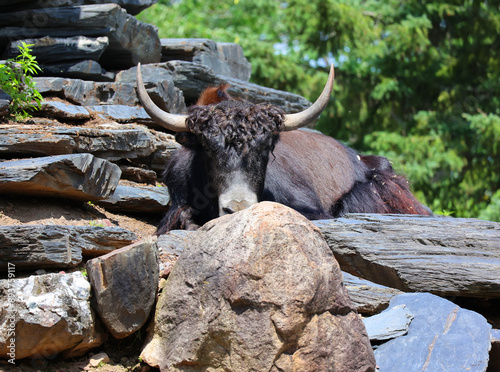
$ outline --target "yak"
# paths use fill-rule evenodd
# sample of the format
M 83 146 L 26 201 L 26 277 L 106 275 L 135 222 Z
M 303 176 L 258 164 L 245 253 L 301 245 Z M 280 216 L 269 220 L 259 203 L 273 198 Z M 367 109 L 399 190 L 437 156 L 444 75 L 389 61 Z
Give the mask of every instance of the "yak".
M 176 133 L 176 141 L 182 145 L 170 159 L 164 173 L 164 181 L 168 188 L 171 199 L 171 206 L 157 229 L 157 236 L 174 229 L 195 229 L 212 219 L 242 210 L 260 201 L 273 201 L 291 207 L 311 220 L 335 218 L 348 213 L 362 213 L 431 214 L 428 208 L 419 203 L 411 192 L 406 178 L 395 173 L 388 159 L 380 156 L 362 155 L 331 137 L 308 130 L 297 130 L 317 119 L 330 100 L 334 78 L 334 70 L 332 64 L 327 82 L 320 96 L 314 104 L 300 113 L 286 114 L 281 108 L 265 103 L 255 104 L 242 100 L 232 99 L 227 92 L 227 85 L 205 89 L 196 105 L 189 107 L 187 115 L 172 114 L 164 111 L 155 105 L 147 93 L 143 84 L 140 63 L 137 67 L 137 92 L 143 107 L 155 122 Z

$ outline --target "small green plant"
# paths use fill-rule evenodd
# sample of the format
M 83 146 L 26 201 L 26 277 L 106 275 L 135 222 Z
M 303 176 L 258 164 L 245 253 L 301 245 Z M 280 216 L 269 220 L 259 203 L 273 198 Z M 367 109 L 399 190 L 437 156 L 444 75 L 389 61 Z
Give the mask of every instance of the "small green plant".
M 43 98 L 36 88 L 32 75 L 36 75 L 41 69 L 36 61 L 36 57 L 31 54 L 33 44 L 27 44 L 23 42 L 21 46 L 18 46 L 20 53 L 16 58 L 7 60 L 5 64 L 0 64 L 0 88 L 12 97 L 12 100 L 10 112 L 16 121 L 25 119 L 31 116 L 29 111 L 33 109 L 40 109 Z
M 89 225 L 91 226 L 98 227 L 105 227 L 105 224 L 101 221 L 93 220 L 95 221 L 89 221 Z

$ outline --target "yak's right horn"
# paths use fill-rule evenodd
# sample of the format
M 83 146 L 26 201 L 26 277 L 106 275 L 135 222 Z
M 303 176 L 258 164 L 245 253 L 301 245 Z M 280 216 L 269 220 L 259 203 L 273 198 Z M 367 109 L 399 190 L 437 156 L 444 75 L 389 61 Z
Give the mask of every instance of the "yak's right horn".
M 186 124 L 187 115 L 173 114 L 164 111 L 157 106 L 150 98 L 144 86 L 142 76 L 140 63 L 137 64 L 137 91 L 140 102 L 145 110 L 155 122 L 168 129 L 175 132 L 187 132 L 189 130 Z

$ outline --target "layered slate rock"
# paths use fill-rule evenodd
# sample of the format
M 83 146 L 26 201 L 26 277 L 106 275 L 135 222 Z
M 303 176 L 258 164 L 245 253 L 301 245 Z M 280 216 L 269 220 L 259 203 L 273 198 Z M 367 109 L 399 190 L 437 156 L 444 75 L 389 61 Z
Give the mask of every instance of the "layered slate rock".
M 80 61 L 72 61 L 64 63 L 40 64 L 42 71 L 41 76 L 58 77 L 63 77 L 86 80 L 101 82 L 112 82 L 115 78 L 115 74 L 107 71 L 96 61 L 92 60 L 84 60 Z
M 234 78 L 216 74 L 210 67 L 197 63 L 182 61 L 172 61 L 164 63 L 141 65 L 141 69 L 146 88 L 151 93 L 149 89 L 154 82 L 161 81 L 167 82 L 170 86 L 174 85 L 183 92 L 183 96 L 189 104 L 195 103 L 202 91 L 209 86 L 215 86 L 228 83 L 230 87 L 228 91 L 235 98 L 248 100 L 253 103 L 270 103 L 282 108 L 288 113 L 299 112 L 309 107 L 311 103 L 303 97 L 292 93 L 264 87 Z M 121 83 L 136 82 L 136 66 L 128 70 L 117 73 L 116 81 Z M 182 113 L 177 111 L 166 110 L 175 113 Z
M 315 221 L 340 264 L 342 269 L 352 274 L 380 284 L 407 292 L 414 291 L 429 292 L 445 296 L 489 297 L 494 298 L 500 297 L 500 223 L 468 219 L 464 219 L 394 215 L 349 215 L 343 218 L 333 220 Z
M 162 62 L 177 60 L 187 61 L 203 65 L 212 69 L 215 74 L 245 81 L 250 80 L 251 70 L 251 65 L 244 56 L 242 48 L 238 44 L 230 43 L 217 43 L 209 39 L 180 39 L 170 38 L 160 40 L 162 47 Z
M 170 199 L 167 187 L 132 186 L 127 184 L 125 185 L 118 185 L 114 192 L 109 198 L 100 201 L 97 203 L 108 210 L 135 213 L 166 213 Z
M 85 5 L 94 4 L 116 3 L 133 15 L 137 14 L 148 7 L 156 3 L 158 0 L 51 0 L 37 1 L 35 2 L 31 0 L 3 0 L 0 4 L 0 11 L 3 12 L 42 8 L 51 8 L 63 6 Z
M 379 346 L 375 351 L 376 362 L 381 371 L 417 371 L 486 371 L 489 357 L 488 353 L 491 347 L 490 334 L 491 327 L 483 316 L 472 311 L 461 308 L 449 301 L 431 294 L 419 293 L 398 295 L 392 299 L 388 311 L 397 306 L 405 305 L 414 317 L 409 327 L 407 335 L 395 338 Z
M 386 311 L 363 320 L 369 337 L 371 341 L 379 341 L 391 339 L 405 335 L 408 331 L 409 325 L 414 317 L 410 310 L 404 305 L 398 305 L 392 307 Z
M 6 126 L 0 127 L 0 155 L 5 156 L 36 156 L 57 155 L 79 153 L 90 153 L 97 157 L 111 161 L 125 159 L 146 158 L 159 151 L 161 156 L 170 143 L 171 147 L 177 148 L 172 136 L 157 136 L 141 126 L 131 124 L 127 125 L 105 124 L 94 128 L 78 127 L 57 127 L 43 128 L 36 126 Z M 78 106 L 70 106 L 52 101 L 51 106 L 54 114 L 59 111 L 64 111 L 56 115 L 74 118 L 84 116 L 87 111 L 79 110 L 85 108 Z M 163 155 L 163 160 L 167 159 L 168 155 Z M 49 104 L 44 108 L 49 111 Z M 160 141 L 165 143 L 160 145 Z
M 120 249 L 106 255 L 88 261 L 86 266 L 95 296 L 98 312 L 103 322 L 114 337 L 120 339 L 128 336 L 141 328 L 147 320 L 156 298 L 158 283 L 158 259 L 157 248 L 153 240 L 139 242 Z
M 156 28 L 151 25 L 140 22 L 116 4 L 99 4 L 91 5 L 72 6 L 26 10 L 0 14 L 0 49 L 9 41 L 30 38 L 39 38 L 47 36 L 55 38 L 80 36 L 93 37 L 104 36 L 109 38 L 109 45 L 104 52 L 98 62 L 105 67 L 109 66 L 115 68 L 127 68 L 137 64 L 138 62 L 147 63 L 159 62 L 161 57 L 161 47 Z
M 133 233 L 118 227 L 78 226 L 44 225 L 17 225 L 13 226 L 0 226 L 0 271 L 6 271 L 8 263 L 13 264 L 19 269 L 58 268 L 73 267 L 79 264 L 84 256 L 94 257 L 98 255 L 108 253 L 131 243 L 137 237 Z
M 173 269 L 163 289 L 158 302 L 153 326 L 141 356 L 148 364 L 159 367 L 161 371 L 200 370 L 293 371 L 319 371 L 330 370 L 375 371 L 375 363 L 370 345 L 360 317 L 355 313 L 342 285 L 342 274 L 330 250 L 316 228 L 303 216 L 287 207 L 275 203 L 264 202 L 255 205 L 241 212 L 211 221 L 197 231 Z
M 0 358 L 11 359 L 8 355 L 11 335 L 9 329 L 15 328 L 15 360 L 30 357 L 39 359 L 52 358 L 62 352 L 64 356 L 69 357 L 83 355 L 89 350 L 100 345 L 106 340 L 106 336 L 96 324 L 96 318 L 90 306 L 90 284 L 79 271 L 68 274 L 50 274 L 21 278 L 0 280 L 0 307 L 5 315 L 0 318 Z
M 65 38 L 55 38 L 47 36 L 37 39 L 26 39 L 14 41 L 9 44 L 7 51 L 7 58 L 15 58 L 19 53 L 19 48 L 23 43 L 31 45 L 32 53 L 37 59 L 40 64 L 51 63 L 72 60 L 85 59 L 98 60 L 109 45 L 109 41 L 107 37 L 103 37 L 91 38 L 83 36 L 76 36 Z
M 106 160 L 97 158 L 90 154 L 72 154 L 21 160 L 5 161 L 0 163 L 0 193 L 57 196 L 86 201 L 103 199 L 109 197 L 115 189 L 120 178 L 121 172 L 118 166 Z
M 130 83 L 98 82 L 75 79 L 52 77 L 36 77 L 34 79 L 38 91 L 44 96 L 61 96 L 70 102 L 86 106 L 109 104 L 124 105 L 135 106 L 139 102 L 135 92 L 135 88 L 134 84 Z
M 380 312 L 388 307 L 391 298 L 404 292 L 392 288 L 377 284 L 355 276 L 343 271 L 344 284 L 351 299 L 357 311 L 365 316 L 369 315 L 373 315 Z
M 182 90 L 187 101 L 195 102 L 203 90 L 209 86 L 215 86 L 227 83 L 231 86 L 228 91 L 234 98 L 243 99 L 255 103 L 267 103 L 275 105 L 282 108 L 287 113 L 293 113 L 302 111 L 312 104 L 303 97 L 295 94 L 261 86 L 236 79 L 215 74 L 211 68 L 198 64 L 182 61 L 171 61 L 166 64 L 171 71 L 174 84 Z

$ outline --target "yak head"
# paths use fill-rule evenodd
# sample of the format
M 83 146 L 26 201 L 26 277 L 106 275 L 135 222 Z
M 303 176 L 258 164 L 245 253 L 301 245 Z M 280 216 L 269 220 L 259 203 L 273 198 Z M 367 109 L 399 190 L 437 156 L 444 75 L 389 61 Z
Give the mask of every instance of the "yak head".
M 294 130 L 306 125 L 316 119 L 327 105 L 332 91 L 334 75 L 332 64 L 326 86 L 317 101 L 307 109 L 299 113 L 286 114 L 279 108 L 270 104 L 253 104 L 246 101 L 232 100 L 226 92 L 227 86 L 211 88 L 200 97 L 197 104 L 189 108 L 188 116 L 167 113 L 155 105 L 144 88 L 139 64 L 137 70 L 137 90 L 139 98 L 146 112 L 159 124 L 168 129 L 179 133 L 176 137 L 179 143 L 186 147 L 203 152 L 202 160 L 212 189 L 218 201 L 219 215 L 231 213 L 244 209 L 260 201 L 263 191 L 268 161 L 274 147 L 279 138 L 280 132 Z

